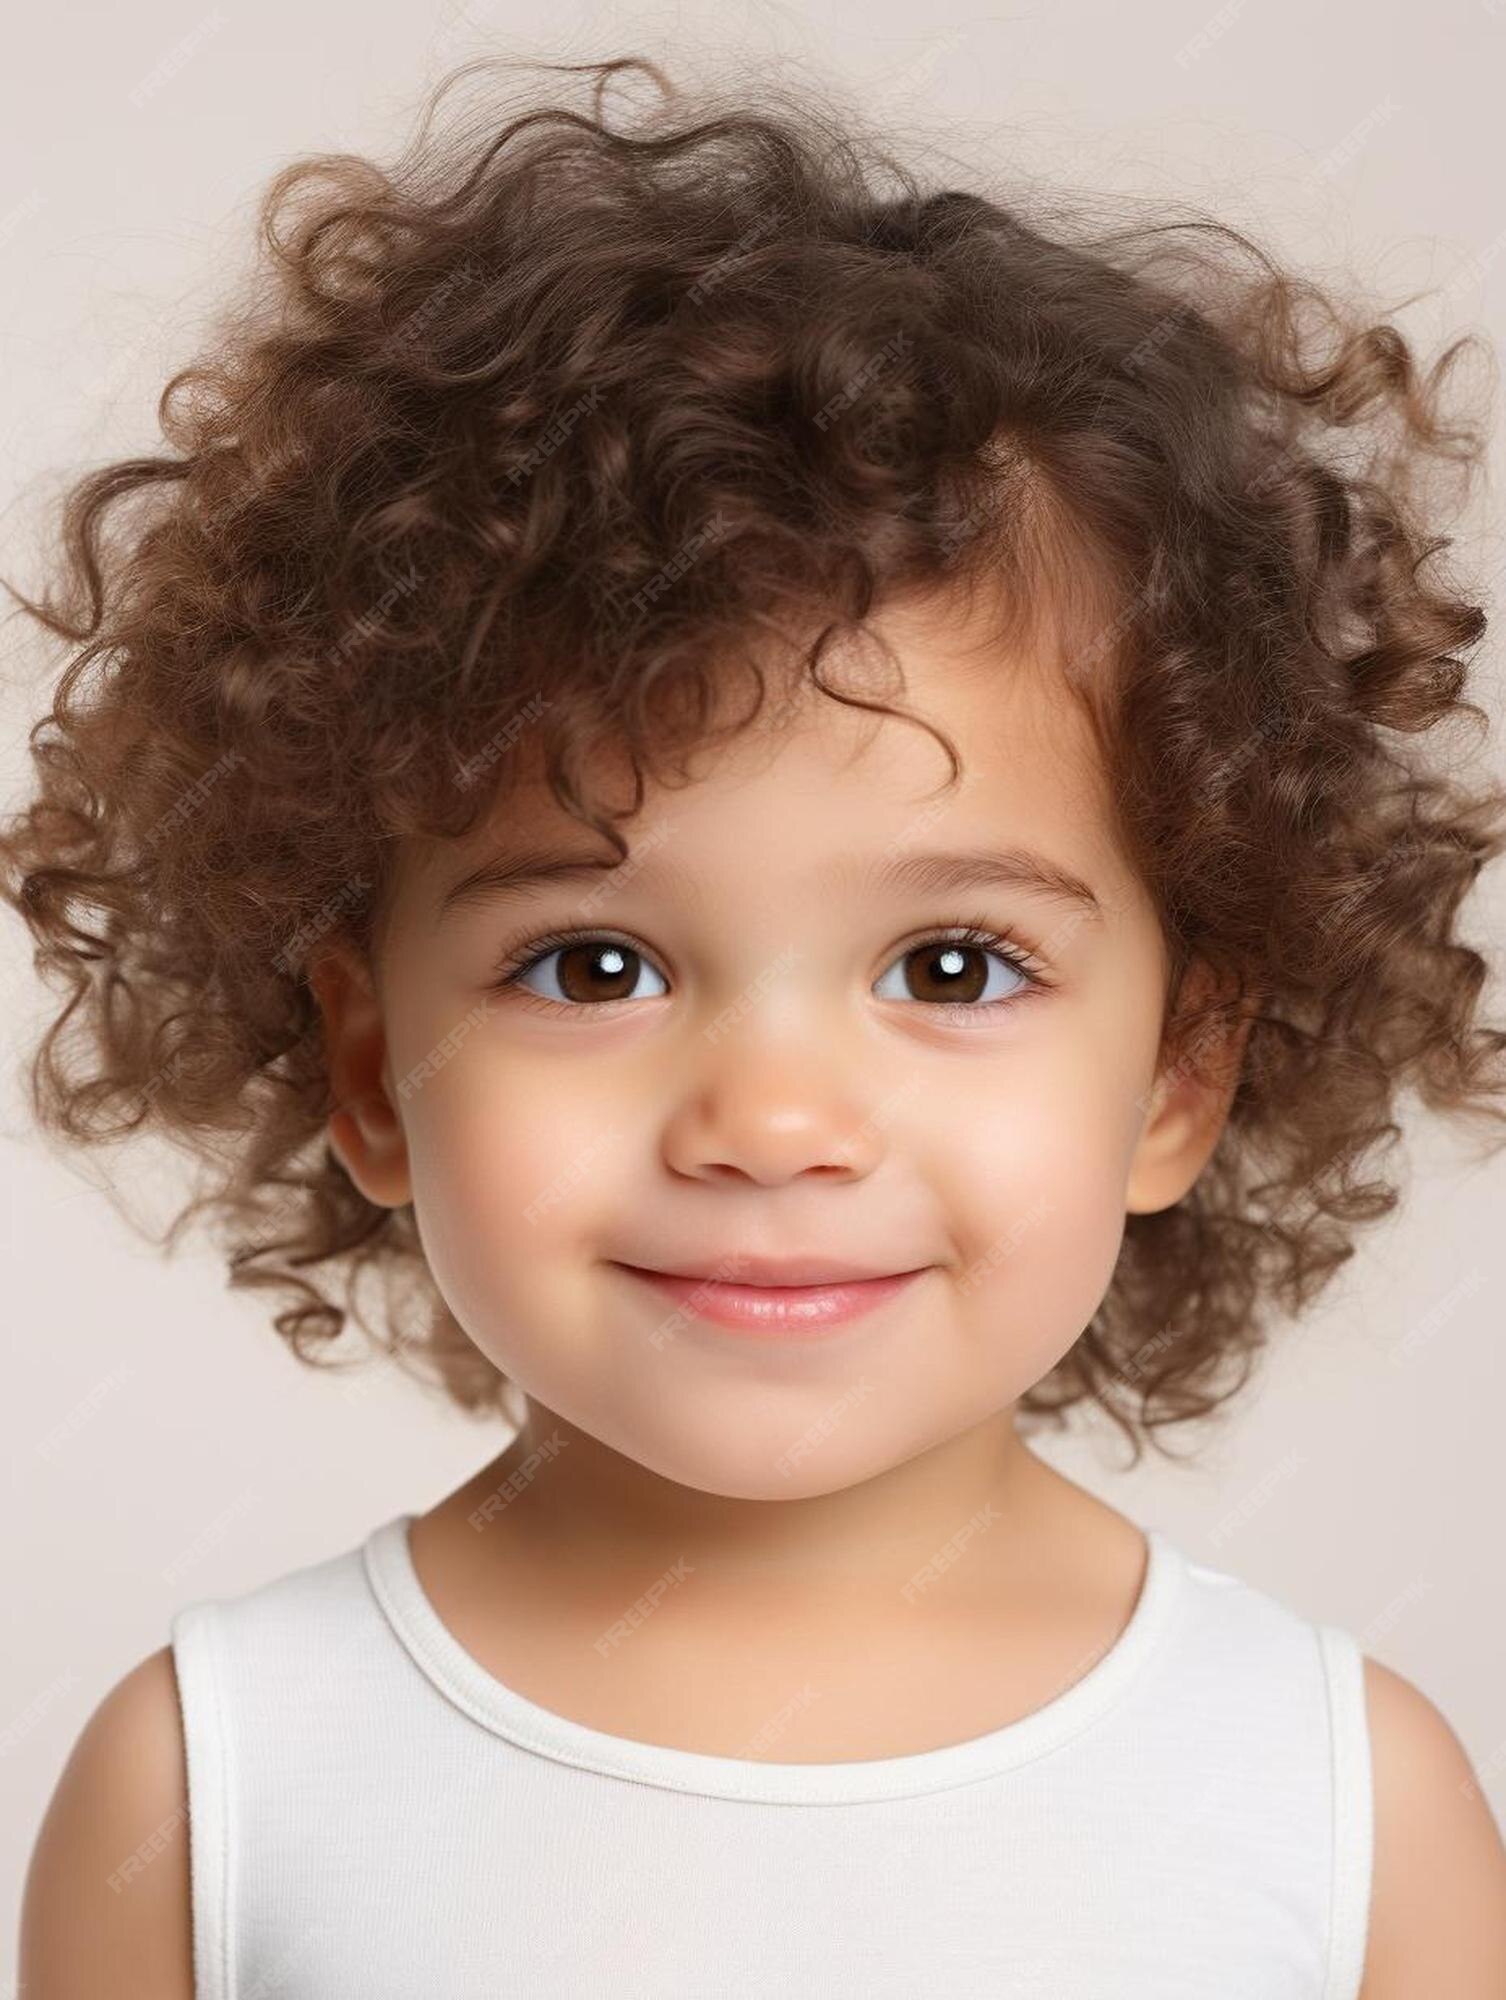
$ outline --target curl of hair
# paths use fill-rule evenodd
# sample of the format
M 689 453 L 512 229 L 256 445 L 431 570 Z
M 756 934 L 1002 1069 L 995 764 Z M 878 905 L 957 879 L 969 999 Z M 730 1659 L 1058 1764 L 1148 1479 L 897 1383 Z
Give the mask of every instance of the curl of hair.
M 76 651 L 30 736 L 35 795 L 5 822 L 2 887 L 67 996 L 30 1058 L 31 1103 L 44 1130 L 95 1145 L 151 1127 L 210 1170 L 168 1234 L 201 1212 L 217 1225 L 232 1285 L 277 1291 L 276 1328 L 301 1359 L 330 1366 L 346 1318 L 435 1391 L 476 1414 L 509 1409 L 510 1386 L 458 1327 L 427 1272 L 412 1212 L 368 1203 L 328 1144 L 332 1097 L 309 958 L 331 931 L 372 947 L 397 836 L 463 836 L 490 810 L 523 746 L 539 754 L 559 804 L 627 850 L 587 781 L 586 758 L 604 737 L 628 750 L 636 782 L 673 780 L 681 753 L 749 722 L 767 693 L 759 652 L 849 702 L 821 673 L 828 650 L 905 592 L 989 590 L 1004 638 L 1055 662 L 1095 729 L 1124 850 L 1153 894 L 1173 963 L 1162 1062 L 1207 1069 L 1231 1019 L 1248 1029 L 1219 1146 L 1189 1194 L 1161 1213 L 1131 1214 L 1110 1288 L 1087 1330 L 1020 1408 L 1054 1425 L 1086 1398 L 1139 1441 L 1212 1412 L 1244 1382 L 1275 1310 L 1300 1311 L 1398 1198 L 1376 1157 L 1398 1139 L 1398 1094 L 1500 1126 L 1506 1033 L 1477 1019 L 1486 962 L 1456 934 L 1461 899 L 1505 844 L 1503 792 L 1448 776 L 1451 732 L 1485 614 L 1445 571 L 1436 475 L 1477 469 L 1482 435 L 1442 408 L 1458 339 L 1426 373 L 1394 324 L 1285 270 L 1241 233 L 1204 217 L 1095 230 L 1087 203 L 928 188 L 856 120 L 788 89 L 684 99 L 649 62 L 580 65 L 587 99 L 482 109 L 431 146 L 432 113 L 455 82 L 498 66 L 469 63 L 440 86 L 416 137 L 391 169 L 345 154 L 295 161 L 264 192 L 262 261 L 200 358 L 166 383 L 157 410 L 167 449 L 89 472 L 66 495 L 54 591 L 19 603 Z M 621 128 L 607 118 L 607 87 L 648 77 L 659 95 Z M 752 700 L 723 732 L 712 724 L 738 670 Z M 1193 960 L 1220 976 L 1215 998 L 1193 999 Z

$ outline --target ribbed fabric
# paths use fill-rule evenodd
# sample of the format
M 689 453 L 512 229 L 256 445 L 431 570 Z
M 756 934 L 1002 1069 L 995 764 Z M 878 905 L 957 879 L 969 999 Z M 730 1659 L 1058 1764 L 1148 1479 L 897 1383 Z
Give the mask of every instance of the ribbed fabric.
M 362 1545 L 236 1597 L 185 1606 L 171 1623 L 188 1755 L 196 2000 L 497 2000 L 512 1994 L 686 2000 L 943 1995 L 973 2000 L 1356 2000 L 1362 1973 L 1372 1857 L 1371 1781 L 1360 1646 L 1343 1628 L 1317 1624 L 1229 1574 L 1193 1562 L 1154 1527 L 1139 1603 L 1119 1640 L 1045 1707 L 996 1731 L 939 1749 L 879 1760 L 790 1764 L 692 1753 L 614 1736 L 553 1713 L 499 1682 L 457 1643 L 428 1600 L 410 1558 L 407 1513 L 376 1527 Z

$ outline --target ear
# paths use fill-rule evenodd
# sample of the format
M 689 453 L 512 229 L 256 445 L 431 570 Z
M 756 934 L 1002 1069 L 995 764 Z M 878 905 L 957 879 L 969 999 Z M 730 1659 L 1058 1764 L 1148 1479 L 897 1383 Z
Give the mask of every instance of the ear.
M 375 984 L 366 960 L 345 938 L 335 937 L 321 942 L 309 966 L 309 978 L 322 1014 L 327 1066 L 336 1107 L 328 1122 L 329 1142 L 353 1183 L 373 1204 L 393 1208 L 407 1204 L 412 1195 L 405 1134 L 388 1090 L 385 1028 Z
M 1153 1213 L 1171 1206 L 1191 1189 L 1215 1149 L 1236 1090 L 1255 1003 L 1251 1001 L 1236 1009 L 1213 1013 L 1194 1023 L 1181 1051 L 1159 1070 L 1150 1094 L 1146 1121 L 1132 1159 L 1125 1201 L 1128 1213 Z M 1179 1004 L 1196 1005 L 1220 998 L 1220 982 L 1209 966 L 1197 959 L 1186 970 Z

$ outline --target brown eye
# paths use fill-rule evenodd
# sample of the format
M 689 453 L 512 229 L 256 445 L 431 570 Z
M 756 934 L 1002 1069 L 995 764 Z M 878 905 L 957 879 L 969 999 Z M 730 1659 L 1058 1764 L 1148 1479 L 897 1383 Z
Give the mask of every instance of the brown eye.
M 1029 973 L 997 942 L 984 945 L 971 940 L 942 938 L 908 948 L 883 977 L 891 982 L 898 976 L 904 990 L 883 991 L 883 980 L 876 989 L 880 998 L 921 1000 L 934 1005 L 958 1005 L 975 1009 L 1007 1001 L 1034 983 Z M 1001 990 L 996 973 L 1001 969 L 1004 982 Z
M 542 953 L 512 976 L 516 983 L 546 999 L 573 1005 L 603 1004 L 625 999 L 653 997 L 636 990 L 644 973 L 657 980 L 661 977 L 634 948 L 610 938 L 571 943 Z M 529 985 L 536 975 L 544 980 L 542 989 Z M 555 960 L 558 969 L 549 969 Z

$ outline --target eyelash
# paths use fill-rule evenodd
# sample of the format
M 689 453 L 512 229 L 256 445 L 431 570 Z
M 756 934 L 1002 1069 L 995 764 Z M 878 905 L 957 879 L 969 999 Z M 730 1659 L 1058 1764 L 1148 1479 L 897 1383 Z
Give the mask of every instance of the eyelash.
M 1011 939 L 994 933 L 979 919 L 968 919 L 904 946 L 899 958 L 930 947 L 954 944 L 973 946 L 994 952 L 1028 983 L 1022 990 L 1001 999 L 973 1003 L 951 1002 L 918 1003 L 925 1011 L 947 1015 L 986 1015 L 1014 1006 L 1052 988 L 1056 982 L 1046 975 L 1037 958 Z M 513 990 L 513 997 L 525 1005 L 556 1015 L 564 1011 L 606 1011 L 623 1002 L 579 1003 L 558 1002 L 532 992 L 518 984 L 522 975 L 560 948 L 589 943 L 618 944 L 653 962 L 650 956 L 626 935 L 586 930 L 549 932 L 533 938 L 501 960 L 488 991 Z

